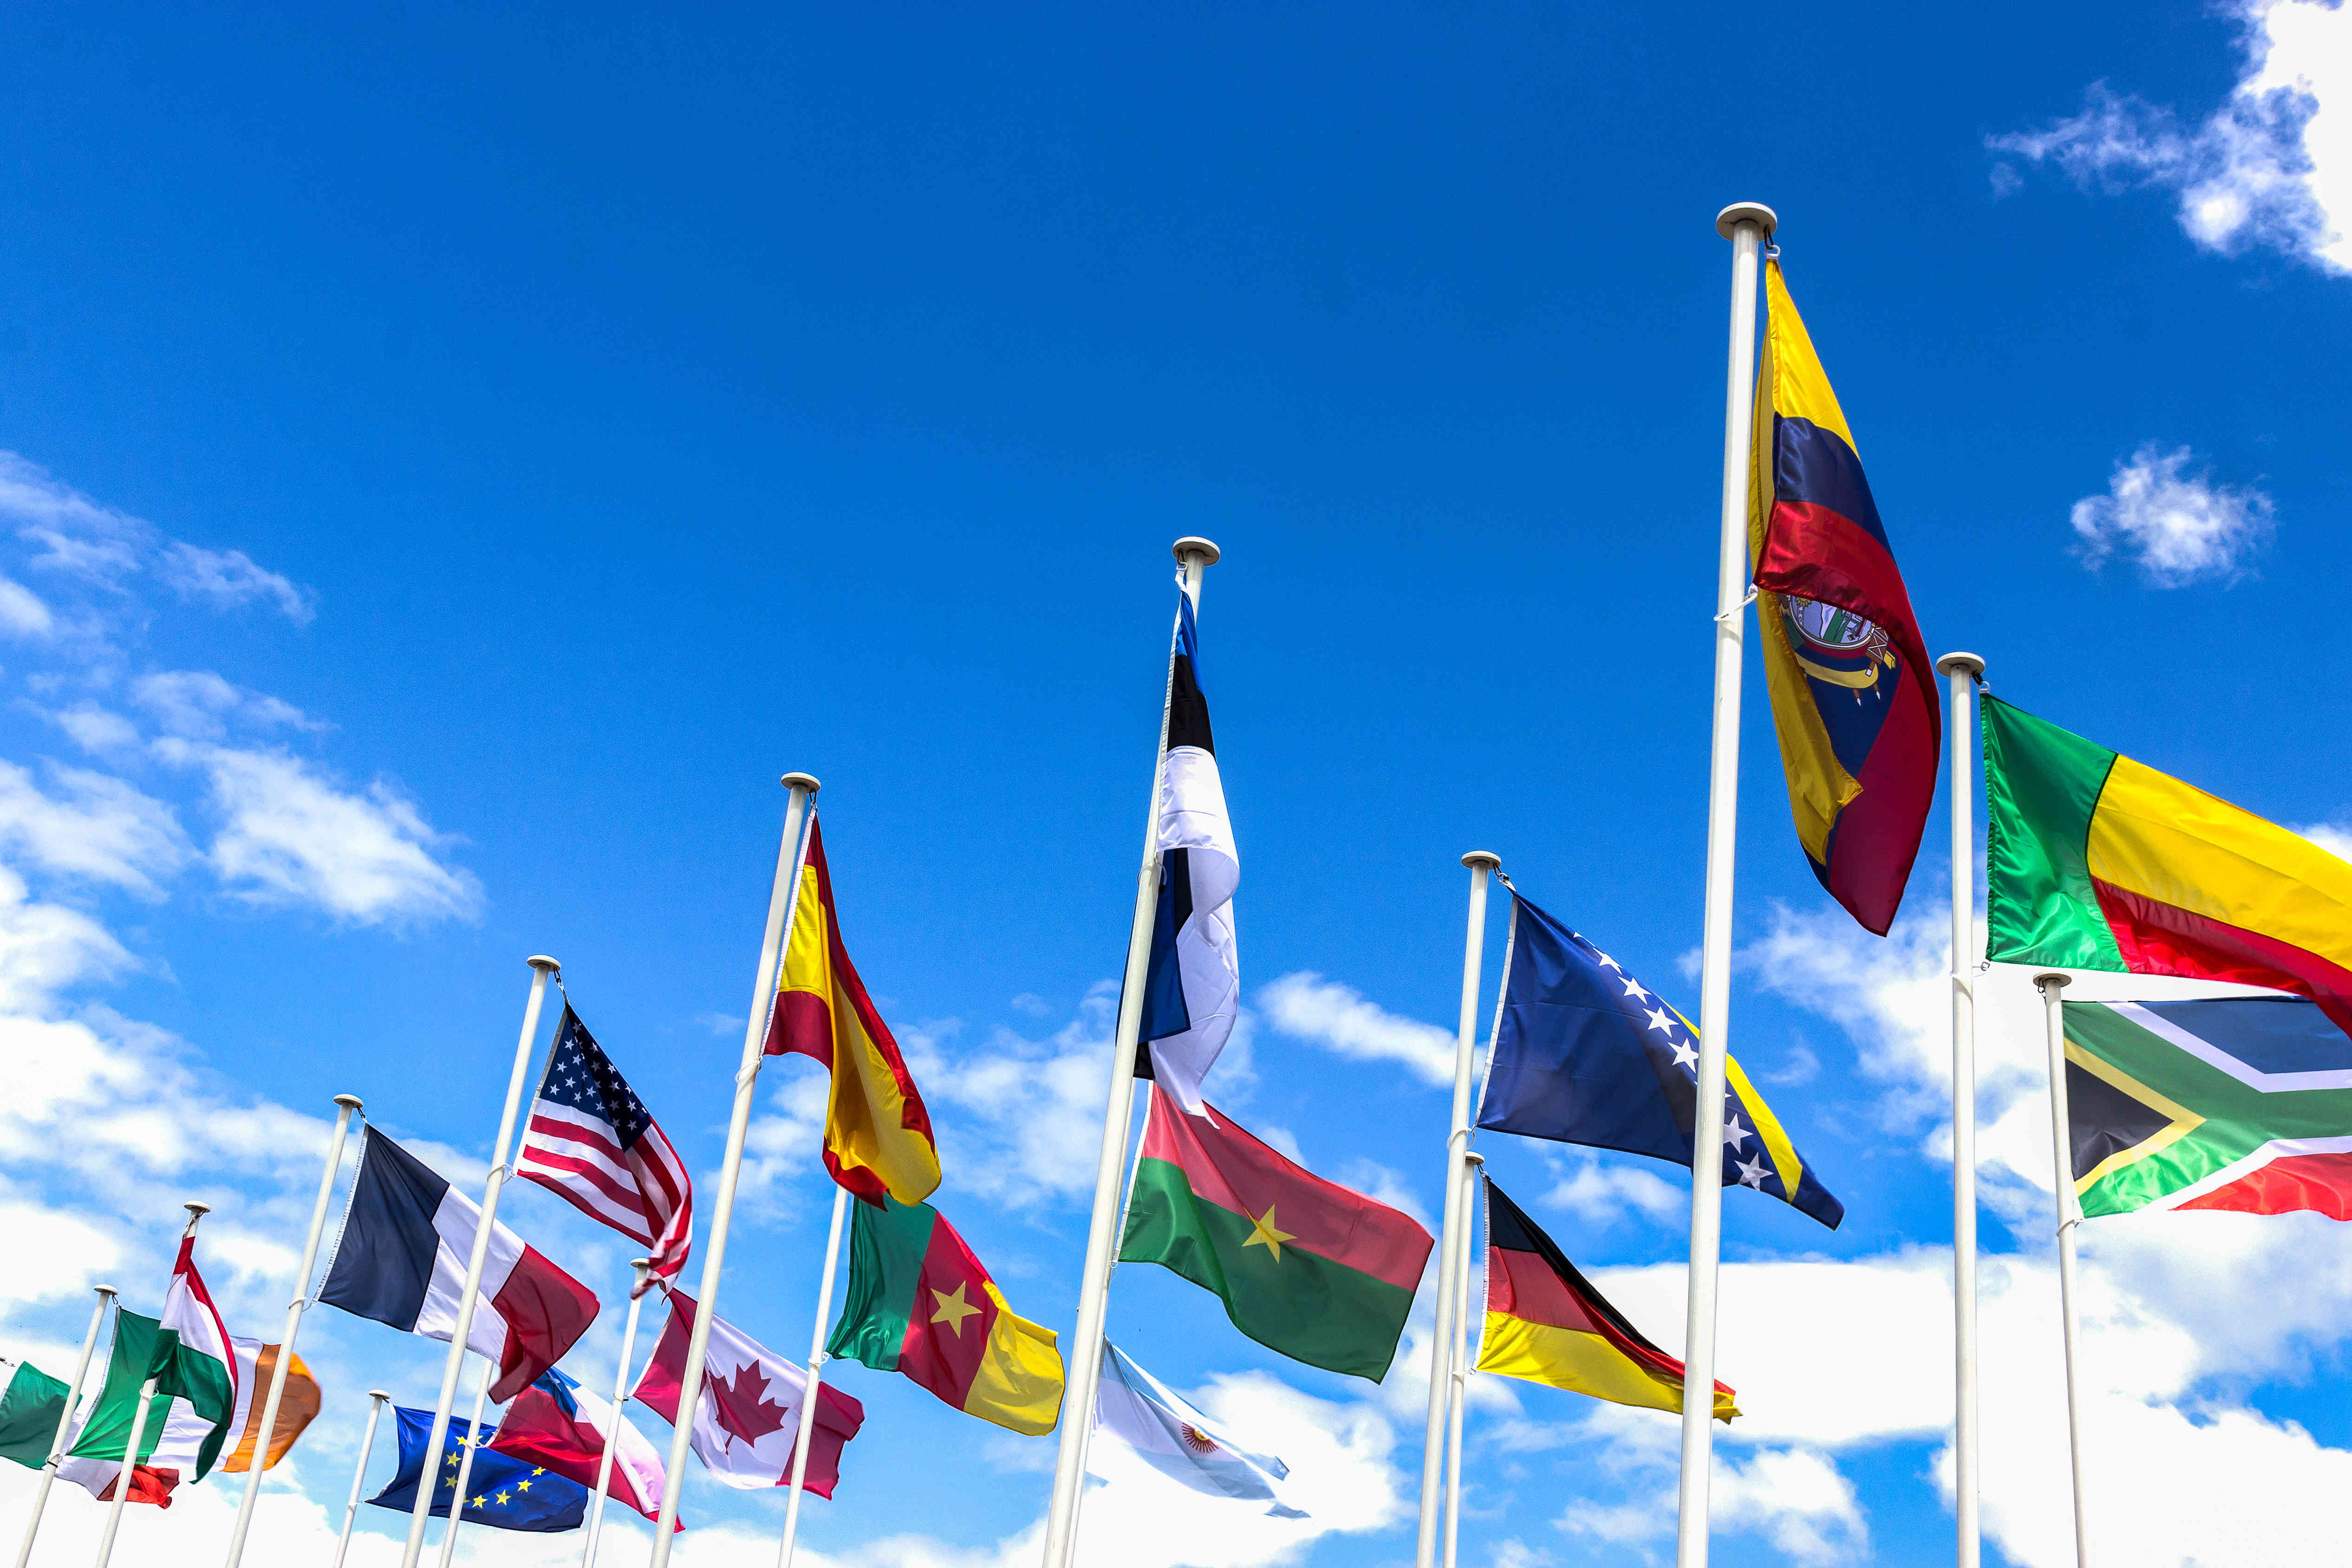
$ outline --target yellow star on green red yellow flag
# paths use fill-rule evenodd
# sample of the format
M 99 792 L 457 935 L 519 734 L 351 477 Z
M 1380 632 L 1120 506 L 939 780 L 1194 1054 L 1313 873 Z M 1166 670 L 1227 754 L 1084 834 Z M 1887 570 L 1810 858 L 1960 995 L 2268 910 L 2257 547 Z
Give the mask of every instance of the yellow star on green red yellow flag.
M 1275 1260 L 1278 1263 L 1281 1257 L 1282 1244 L 1295 1239 L 1294 1234 L 1281 1231 L 1275 1224 L 1276 1205 L 1270 1204 L 1264 1215 L 1255 1218 L 1251 1235 L 1243 1244 L 1244 1247 L 1262 1245 L 1267 1247 Z
M 966 1285 L 960 1281 L 952 1293 L 931 1290 L 938 1309 L 929 1320 L 932 1323 L 946 1322 L 955 1335 L 960 1339 L 962 1321 L 970 1316 L 978 1314 L 982 1309 L 966 1300 Z

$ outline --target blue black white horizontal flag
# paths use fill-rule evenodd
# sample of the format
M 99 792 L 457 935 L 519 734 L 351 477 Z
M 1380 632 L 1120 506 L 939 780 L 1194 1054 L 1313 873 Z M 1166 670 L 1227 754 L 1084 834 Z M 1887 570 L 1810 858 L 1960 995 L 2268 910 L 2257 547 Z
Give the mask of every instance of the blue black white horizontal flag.
M 1146 982 L 1137 1074 L 1154 1080 L 1194 1116 L 1205 1113 L 1201 1084 L 1232 1035 L 1239 1007 L 1238 956 L 1232 903 L 1239 878 L 1238 857 L 1224 799 L 1205 697 L 1200 688 L 1195 604 L 1181 586 L 1171 656 L 1165 753 L 1157 810 L 1161 876 Z
M 390 1485 L 367 1501 L 405 1514 L 413 1512 L 419 1481 L 429 1468 L 436 1477 L 430 1513 L 447 1518 L 463 1458 L 461 1448 L 470 1445 L 477 1449 L 467 1471 L 462 1521 L 515 1531 L 561 1532 L 582 1526 L 590 1489 L 573 1480 L 490 1448 L 498 1428 L 485 1426 L 478 1439 L 469 1422 L 452 1417 L 438 1461 L 428 1466 L 425 1455 L 435 1412 L 395 1406 L 400 1468 Z
M 1514 891 L 1503 1000 L 1476 1123 L 1480 1128 L 1651 1156 L 1688 1168 L 1693 1164 L 1698 1035 L 1686 1020 L 1605 952 Z M 1736 1060 L 1727 1058 L 1727 1099 L 1722 1129 L 1724 1185 L 1742 1184 L 1780 1199 L 1833 1229 L 1843 1221 L 1843 1205 L 1826 1190 Z

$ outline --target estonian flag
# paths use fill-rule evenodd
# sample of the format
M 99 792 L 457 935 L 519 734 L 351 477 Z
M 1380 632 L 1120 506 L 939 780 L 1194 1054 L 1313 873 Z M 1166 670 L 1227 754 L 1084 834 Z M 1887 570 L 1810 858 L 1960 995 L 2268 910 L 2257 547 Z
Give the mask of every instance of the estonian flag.
M 1503 1004 L 1476 1124 L 1480 1128 L 1646 1155 L 1688 1168 L 1693 1163 L 1698 1036 L 1685 1018 L 1588 941 L 1514 892 Z M 1826 1190 L 1735 1059 L 1728 1059 L 1722 1179 L 1778 1197 L 1834 1230 L 1843 1216 L 1843 1204 Z
M 1191 1115 L 1204 1113 L 1201 1084 L 1232 1034 L 1240 991 L 1232 900 L 1238 885 L 1238 859 L 1216 761 L 1208 709 L 1199 685 L 1195 605 L 1181 587 L 1171 656 L 1165 756 L 1158 805 L 1158 847 L 1161 854 L 1161 878 L 1145 990 L 1137 1072 L 1173 1094 Z
M 367 1132 L 350 1204 L 320 1300 L 421 1336 L 446 1341 L 452 1336 L 480 1211 L 477 1204 L 373 1127 Z M 597 1298 L 503 1226 L 494 1226 L 467 1345 L 500 1368 L 488 1397 L 499 1404 L 511 1400 L 572 1348 L 597 1315 Z

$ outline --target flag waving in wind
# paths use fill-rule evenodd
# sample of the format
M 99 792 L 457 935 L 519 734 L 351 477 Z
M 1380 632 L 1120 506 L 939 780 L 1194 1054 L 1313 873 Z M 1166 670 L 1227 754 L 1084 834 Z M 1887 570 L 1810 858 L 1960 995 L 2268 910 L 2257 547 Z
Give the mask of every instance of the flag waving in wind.
M 713 1316 L 706 1350 L 704 1373 L 690 1439 L 693 1451 L 722 1483 L 737 1489 L 787 1487 L 809 1382 L 803 1369 L 757 1342 L 725 1320 Z M 671 1290 L 669 1320 L 635 1390 L 634 1398 L 677 1425 L 698 1302 L 682 1292 Z M 830 1500 L 837 1483 L 843 1447 L 863 1426 L 863 1405 L 829 1384 L 821 1384 L 803 1481 L 804 1490 Z
M 1614 959 L 1514 891 L 1503 1005 L 1475 1124 L 1481 1128 L 1646 1155 L 1689 1168 L 1693 1160 L 1698 1035 L 1677 1011 L 1646 989 Z M 1745 1185 L 1786 1202 L 1833 1229 L 1844 1214 L 1735 1059 L 1727 1059 L 1727 1093 L 1723 1127 L 1723 1184 Z
M 691 1238 L 691 1184 L 676 1150 L 567 1002 L 541 1084 L 530 1111 L 516 1173 L 561 1194 L 581 1211 L 651 1248 L 652 1268 L 632 1295 L 676 1276 L 687 1262 Z
M 1189 1114 L 1204 1113 L 1202 1081 L 1223 1048 L 1234 1025 L 1239 999 L 1238 959 L 1232 901 L 1238 884 L 1238 858 L 1222 786 L 1206 701 L 1199 684 L 1195 605 L 1189 592 L 1181 588 L 1170 670 L 1166 747 L 1158 806 L 1157 843 L 1161 855 L 1161 879 L 1146 980 L 1137 1072 L 1173 1094 Z
M 1786 287 L 1779 263 L 1767 263 L 1768 327 L 1757 387 L 1749 515 L 1753 574 L 1771 706 L 1800 841 L 1822 886 L 1869 931 L 1885 936 L 1898 908 L 1934 795 L 1941 740 L 1941 710 L 1931 664 L 1844 416 Z

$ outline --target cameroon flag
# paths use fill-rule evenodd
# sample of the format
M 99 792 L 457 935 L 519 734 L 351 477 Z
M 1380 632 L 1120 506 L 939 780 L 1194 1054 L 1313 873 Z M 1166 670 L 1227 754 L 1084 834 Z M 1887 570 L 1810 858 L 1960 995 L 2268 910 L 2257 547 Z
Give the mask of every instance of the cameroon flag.
M 928 1111 L 891 1033 L 875 1007 L 845 950 L 818 826 L 811 823 L 806 863 L 797 896 L 792 932 L 780 971 L 765 1054 L 803 1054 L 826 1066 L 832 1078 L 823 1149 L 824 1164 L 837 1183 L 870 1205 L 882 1205 L 886 1194 L 902 1204 L 919 1204 L 937 1188 L 942 1176 Z
M 1043 1436 L 1056 1426 L 1066 1378 L 1054 1331 L 1015 1315 L 986 1270 L 952 1226 L 929 1205 L 885 1201 L 879 1206 L 857 1205 L 854 1223 L 847 1300 L 826 1348 L 829 1356 L 855 1360 L 878 1371 L 898 1371 L 952 1406 L 1024 1435 Z
M 2225 981 L 2289 991 L 2311 998 L 2337 1026 L 2352 1034 L 2352 865 L 2289 830 L 1988 696 L 1981 702 L 1988 806 L 1988 958 L 1992 961 Z
M 1267 1347 L 1313 1366 L 1381 1381 L 1390 1366 L 1434 1238 L 1404 1213 L 1313 1175 L 1208 1107 L 1198 1116 L 1185 1114 L 1155 1087 L 1119 1259 L 1160 1264 L 1221 1298 L 1235 1328 Z
M 1685 1364 L 1655 1347 L 1589 1283 L 1544 1233 L 1489 1180 L 1484 1182 L 1488 1205 L 1487 1302 L 1476 1370 L 1521 1379 L 1624 1405 L 1680 1412 L 1683 1407 Z M 1738 1414 L 1733 1389 L 1717 1382 L 1713 1414 L 1727 1423 Z

